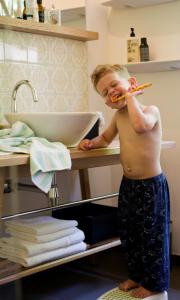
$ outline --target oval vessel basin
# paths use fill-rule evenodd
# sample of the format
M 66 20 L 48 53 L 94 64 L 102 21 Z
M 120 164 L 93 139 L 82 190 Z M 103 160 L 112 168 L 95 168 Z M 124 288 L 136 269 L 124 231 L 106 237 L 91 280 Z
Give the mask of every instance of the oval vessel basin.
M 33 112 L 27 113 L 23 112 L 21 113 L 9 113 L 5 115 L 7 119 L 11 126 L 17 121 L 21 121 L 27 124 L 34 132 L 36 137 L 41 137 L 45 138 L 50 141 L 55 142 L 60 142 L 64 144 L 68 147 L 74 147 L 78 145 L 78 144 L 86 135 L 91 129 L 99 118 L 101 113 L 95 112 Z

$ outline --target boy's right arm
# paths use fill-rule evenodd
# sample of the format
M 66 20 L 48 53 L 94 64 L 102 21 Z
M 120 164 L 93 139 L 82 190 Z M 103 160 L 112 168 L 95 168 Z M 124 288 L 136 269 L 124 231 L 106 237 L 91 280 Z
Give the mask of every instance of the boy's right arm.
M 116 120 L 116 114 L 115 114 L 110 124 L 106 130 L 100 135 L 90 140 L 89 139 L 85 139 L 80 142 L 78 146 L 78 149 L 81 150 L 87 150 L 99 148 L 103 148 L 108 146 L 112 141 L 115 137 L 117 133 Z

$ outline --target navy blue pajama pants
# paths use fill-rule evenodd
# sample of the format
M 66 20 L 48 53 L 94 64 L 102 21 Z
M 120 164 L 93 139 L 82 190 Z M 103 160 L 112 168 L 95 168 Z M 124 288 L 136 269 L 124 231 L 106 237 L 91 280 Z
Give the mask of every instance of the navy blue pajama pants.
M 135 180 L 129 179 L 123 176 L 120 187 L 118 208 L 119 220 L 120 239 L 128 254 L 128 264 L 129 278 L 141 284 L 145 288 L 152 291 L 161 292 L 167 290 L 169 286 L 169 233 L 170 215 L 169 194 L 168 185 L 164 174 L 161 174 L 152 178 L 140 180 Z

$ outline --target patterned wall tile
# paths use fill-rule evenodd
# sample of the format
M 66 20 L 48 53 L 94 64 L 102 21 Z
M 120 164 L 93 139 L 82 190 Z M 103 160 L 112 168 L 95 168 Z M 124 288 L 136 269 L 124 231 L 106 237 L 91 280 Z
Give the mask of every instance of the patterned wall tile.
M 78 65 L 80 67 L 86 67 L 87 65 L 87 54 L 86 56 L 87 51 L 86 44 L 82 43 L 76 42 L 74 43 L 73 43 L 72 47 L 72 51 L 71 55 L 72 55 L 73 64 L 77 66 Z
M 11 111 L 11 93 L 6 93 L 0 92 L 0 111 L 4 113 Z
M 18 91 L 17 96 L 17 103 L 18 111 L 86 111 L 88 108 L 87 66 L 87 48 L 84 42 L 58 38 L 14 32 L 4 30 L 4 42 L 3 46 L 5 49 L 5 61 L 0 61 L 0 95 L 3 99 L 2 104 L 6 111 L 11 108 L 11 99 L 12 91 L 16 83 L 23 79 L 28 79 L 36 89 L 39 99 L 39 103 L 34 103 L 32 97 L 30 89 L 26 86 L 21 86 Z M 1 30 L 0 32 L 0 42 L 1 40 Z
M 4 51 L 3 36 L 3 30 L 0 30 L 0 61 L 4 61 Z
M 49 54 L 49 45 L 51 45 L 51 39 L 50 37 L 38 35 L 30 34 L 29 38 L 28 36 L 27 47 L 28 63 L 44 64 L 48 64 L 50 59 Z
M 11 61 L 23 62 L 27 62 L 27 44 L 26 46 L 27 37 L 25 33 L 17 32 L 6 30 L 4 32 L 4 45 L 5 55 L 5 59 Z
M 7 77 L 8 71 L 7 63 L 6 65 L 4 62 L 0 62 L 0 92 L 6 92 L 10 89 L 8 87 L 9 83 L 8 76 Z
M 55 38 L 51 38 L 51 42 L 49 43 L 50 47 L 49 51 L 50 57 L 50 64 L 60 65 L 64 65 L 67 61 L 68 62 L 69 57 L 68 52 L 68 47 L 66 43 L 66 40 L 64 39 Z
M 51 86 L 53 91 L 54 89 L 56 93 L 60 92 L 61 93 L 65 93 L 69 90 L 70 84 L 68 74 L 66 68 L 65 70 L 62 66 L 59 66 L 55 67 L 53 73 L 52 72 L 51 82 Z
M 75 68 L 77 69 L 73 70 L 71 78 L 72 85 L 73 91 L 77 93 L 82 93 L 83 91 L 83 93 L 87 92 L 87 72 L 86 72 L 82 69 Z
M 51 98 L 51 107 L 52 111 L 63 111 L 61 112 L 71 111 L 70 108 L 71 106 L 68 100 L 68 97 L 66 93 L 66 95 L 62 94 L 57 94 L 55 95 L 56 96 L 52 95 L 48 98 Z
M 48 69 L 46 65 L 41 65 L 35 64 L 37 65 L 29 64 L 28 64 L 25 69 L 25 73 L 26 79 L 30 80 L 33 86 L 37 91 L 38 95 L 39 93 L 43 93 L 45 94 L 49 89 L 49 75 L 50 69 Z

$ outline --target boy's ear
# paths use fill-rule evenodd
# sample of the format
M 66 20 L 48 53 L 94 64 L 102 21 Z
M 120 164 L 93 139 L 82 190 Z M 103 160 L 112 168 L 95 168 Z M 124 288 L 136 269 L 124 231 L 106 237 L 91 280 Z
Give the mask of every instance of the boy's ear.
M 128 80 L 129 84 L 130 82 L 131 88 L 136 88 L 137 86 L 137 81 L 135 77 L 130 77 Z

